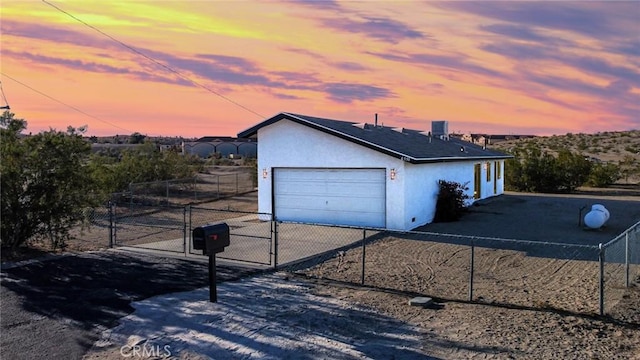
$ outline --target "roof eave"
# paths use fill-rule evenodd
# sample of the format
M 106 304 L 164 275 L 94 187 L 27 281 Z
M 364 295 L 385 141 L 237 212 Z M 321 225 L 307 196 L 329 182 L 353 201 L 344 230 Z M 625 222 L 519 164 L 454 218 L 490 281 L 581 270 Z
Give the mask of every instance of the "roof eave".
M 484 160 L 503 160 L 513 158 L 513 156 L 509 155 L 496 155 L 492 156 L 488 155 L 489 156 L 480 156 L 458 157 L 451 157 L 429 158 L 410 158 L 410 162 L 414 164 L 436 163 L 449 162 L 471 161 Z

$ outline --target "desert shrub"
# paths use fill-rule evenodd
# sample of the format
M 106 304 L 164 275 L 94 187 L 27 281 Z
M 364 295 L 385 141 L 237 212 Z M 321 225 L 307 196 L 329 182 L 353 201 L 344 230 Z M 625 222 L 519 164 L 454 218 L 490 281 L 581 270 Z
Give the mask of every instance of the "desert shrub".
M 89 163 L 90 175 L 99 186 L 103 193 L 108 194 L 127 190 L 130 183 L 135 183 L 177 179 L 190 178 L 203 169 L 203 161 L 195 155 L 182 155 L 174 151 L 161 151 L 153 142 L 147 142 L 134 149 L 124 150 L 118 157 L 105 156 L 101 154 L 94 154 Z
M 466 210 L 466 202 L 471 198 L 467 194 L 468 186 L 453 181 L 439 180 L 439 191 L 437 199 L 434 222 L 447 222 L 459 220 Z
M 615 164 L 609 163 L 595 163 L 592 167 L 586 184 L 591 186 L 598 187 L 606 187 L 616 182 L 621 176 L 621 171 L 619 166 Z
M 629 155 L 625 155 L 623 160 L 619 161 L 620 175 L 624 178 L 626 183 L 629 183 L 629 177 L 640 174 L 640 161 L 633 156 Z
M 587 182 L 591 169 L 591 162 L 585 159 L 582 155 L 571 152 L 565 149 L 560 150 L 556 157 L 536 147 L 531 146 L 512 153 L 515 158 L 505 161 L 506 186 L 508 190 L 551 193 L 570 192 Z

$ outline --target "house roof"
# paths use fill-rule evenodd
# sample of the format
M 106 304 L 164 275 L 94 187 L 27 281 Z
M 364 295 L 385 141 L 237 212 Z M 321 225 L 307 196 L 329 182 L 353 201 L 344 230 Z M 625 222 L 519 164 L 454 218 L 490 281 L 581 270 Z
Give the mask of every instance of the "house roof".
M 369 148 L 411 163 L 422 163 L 456 161 L 480 159 L 504 159 L 513 157 L 504 153 L 486 148 L 452 137 L 445 139 L 431 136 L 425 131 L 388 127 L 322 118 L 282 112 L 238 134 L 241 138 L 257 137 L 258 130 L 282 120 L 289 120 L 294 122 Z

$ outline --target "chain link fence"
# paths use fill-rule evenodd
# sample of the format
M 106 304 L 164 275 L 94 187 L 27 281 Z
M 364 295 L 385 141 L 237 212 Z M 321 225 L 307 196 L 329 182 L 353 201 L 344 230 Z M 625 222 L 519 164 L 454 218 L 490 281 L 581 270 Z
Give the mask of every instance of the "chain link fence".
M 327 260 L 306 268 L 292 267 L 292 270 L 308 276 L 369 285 L 379 288 L 424 294 L 437 298 L 465 301 L 476 301 L 508 304 L 526 307 L 562 309 L 579 312 L 598 312 L 598 300 L 598 248 L 593 246 L 547 243 L 435 233 L 379 231 L 367 230 L 361 240 L 361 246 L 336 252 Z
M 368 228 L 274 221 L 271 214 L 218 209 L 197 205 L 175 206 L 147 206 L 126 204 L 88 212 L 89 231 L 109 239 L 111 246 L 130 246 L 155 250 L 182 253 L 186 256 L 202 256 L 201 252 L 193 249 L 192 232 L 197 227 L 224 221 L 230 226 L 231 245 L 216 257 L 221 259 L 281 269 L 308 276 L 427 295 L 435 298 L 511 305 L 526 308 L 546 308 L 582 313 L 609 313 L 623 297 L 629 285 L 640 282 L 640 222 L 609 242 L 598 246 L 533 241 L 423 232 L 404 232 Z
M 185 253 L 185 242 L 187 231 L 187 215 L 185 207 L 175 206 L 165 206 L 161 207 L 129 204 L 129 206 L 111 206 L 111 246 L 133 246 L 152 250 Z
M 255 184 L 251 173 L 252 169 L 225 174 L 217 174 L 201 173 L 192 178 L 179 179 L 137 183 L 130 184 L 128 191 L 116 194 L 118 204 L 127 203 L 131 206 L 137 205 L 152 206 L 163 206 L 182 205 L 207 202 L 248 192 L 255 191 Z
M 98 248 L 103 248 L 109 245 L 108 239 L 111 239 L 110 233 L 112 224 L 110 218 L 110 210 L 108 205 L 91 208 L 87 208 L 83 209 L 83 220 L 76 226 L 70 230 L 70 240 L 67 241 L 67 245 L 71 245 L 74 250 L 95 250 Z
M 554 309 L 582 313 L 608 313 L 622 299 L 630 283 L 640 281 L 640 222 L 609 243 L 599 246 L 506 239 L 423 232 L 399 232 L 376 229 L 348 229 L 341 241 L 336 239 L 335 227 L 326 227 L 335 232 L 327 238 L 340 247 L 305 262 L 293 263 L 285 266 L 288 270 L 308 276 L 427 295 L 435 298 L 503 304 L 528 308 Z M 297 239 L 313 239 L 312 235 L 300 228 Z M 311 251 L 315 244 L 306 242 L 304 251 Z M 356 242 L 352 231 L 360 232 L 360 240 Z M 315 234 L 328 233 L 316 229 Z
M 220 222 L 225 222 L 229 226 L 231 239 L 230 246 L 226 247 L 222 253 L 217 254 L 216 258 L 246 263 L 271 266 L 274 262 L 274 223 L 270 220 L 272 215 L 259 213 L 205 208 L 188 206 L 187 210 L 188 216 L 188 223 L 187 242 L 189 255 L 202 255 L 201 251 L 193 249 L 192 232 L 195 228 L 209 224 Z
M 640 284 L 640 221 L 609 242 L 601 246 L 602 265 L 602 290 L 605 301 L 603 305 L 605 312 L 609 312 L 613 306 L 623 299 L 626 289 L 633 283 Z

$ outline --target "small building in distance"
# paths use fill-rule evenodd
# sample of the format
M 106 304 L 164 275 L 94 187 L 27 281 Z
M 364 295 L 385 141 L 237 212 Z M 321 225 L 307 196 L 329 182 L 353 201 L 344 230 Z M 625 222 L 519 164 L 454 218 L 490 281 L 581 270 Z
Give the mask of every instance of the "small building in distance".
M 520 135 L 510 134 L 506 135 L 500 134 L 487 134 L 471 133 L 467 133 L 462 135 L 460 139 L 464 141 L 483 146 L 486 145 L 492 145 L 497 143 L 512 140 L 537 137 L 534 135 Z
M 196 140 L 196 141 L 182 143 L 182 154 L 192 154 L 203 158 L 207 158 L 216 153 L 218 153 L 225 158 L 237 158 L 242 157 L 257 158 L 257 141 L 254 139 L 247 139 L 224 136 L 206 136 Z

